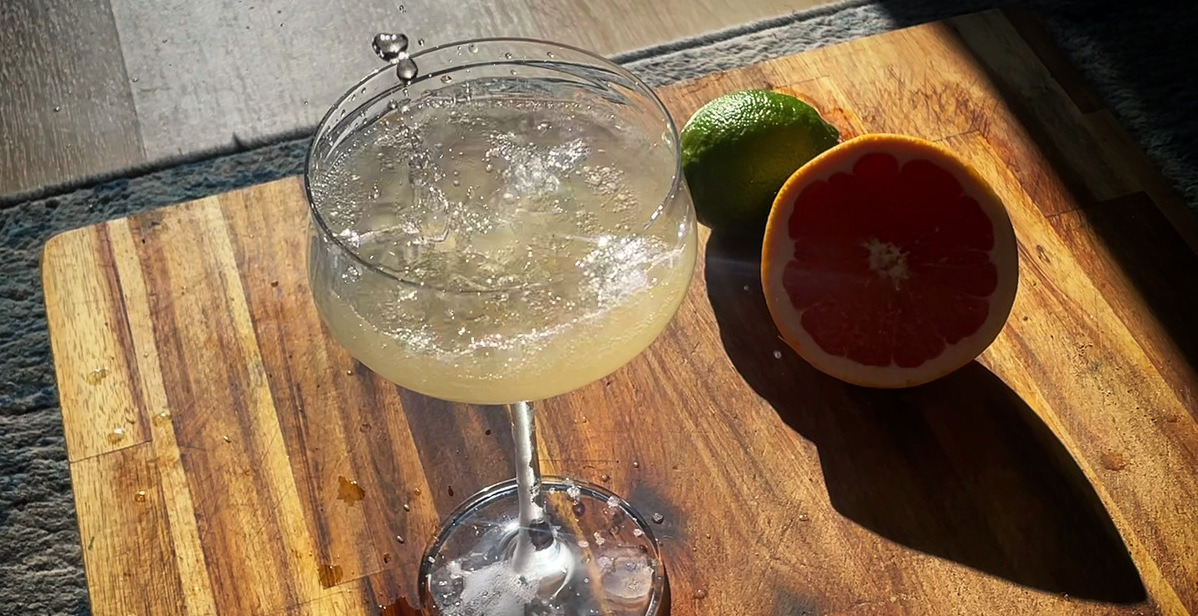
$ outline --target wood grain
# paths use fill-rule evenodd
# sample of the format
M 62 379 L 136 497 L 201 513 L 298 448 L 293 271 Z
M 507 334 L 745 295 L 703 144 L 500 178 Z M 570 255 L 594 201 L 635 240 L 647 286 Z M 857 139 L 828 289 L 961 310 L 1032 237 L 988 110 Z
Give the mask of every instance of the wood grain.
M 977 362 L 933 384 L 896 393 L 851 387 L 814 371 L 779 341 L 762 298 L 757 249 L 703 233 L 703 256 L 689 295 L 665 333 L 641 356 L 608 378 L 543 404 L 539 432 L 543 470 L 607 484 L 644 512 L 664 515 L 659 532 L 676 614 L 1193 614 L 1198 608 L 1198 406 L 1198 332 L 1185 309 L 1198 301 L 1198 253 L 1165 185 L 1025 18 L 992 11 L 878 36 L 668 87 L 660 93 L 677 120 L 720 93 L 744 87 L 773 87 L 810 100 L 847 135 L 886 130 L 934 138 L 967 158 L 1001 195 L 1015 224 L 1021 260 L 1021 287 L 1007 328 Z M 358 364 L 325 333 L 310 298 L 305 266 L 306 209 L 299 182 L 293 178 L 67 233 L 49 243 L 44 258 L 47 303 L 84 542 L 89 578 L 96 613 L 197 614 L 403 614 L 408 612 L 419 558 L 443 516 L 473 491 L 510 475 L 510 439 L 502 410 L 439 402 L 395 387 Z M 126 443 L 110 443 L 105 436 L 115 421 L 130 427 Z M 98 367 L 108 368 L 104 381 L 87 380 Z

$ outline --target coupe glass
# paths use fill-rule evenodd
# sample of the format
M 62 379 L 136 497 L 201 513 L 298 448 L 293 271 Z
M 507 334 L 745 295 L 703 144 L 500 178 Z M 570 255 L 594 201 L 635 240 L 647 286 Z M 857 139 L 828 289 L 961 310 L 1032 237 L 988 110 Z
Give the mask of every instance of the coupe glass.
M 323 119 L 309 154 L 304 182 L 311 207 L 309 276 L 316 305 L 330 333 L 361 362 L 397 385 L 440 399 L 508 408 L 516 451 L 516 478 L 476 493 L 447 518 L 420 565 L 420 600 L 429 613 L 452 615 L 598 614 L 627 616 L 658 613 L 666 578 L 649 523 L 625 501 L 601 487 L 568 478 L 540 477 L 531 402 L 566 393 L 608 375 L 638 355 L 667 325 L 687 291 L 696 255 L 693 208 L 680 173 L 677 128 L 653 91 L 628 71 L 588 52 L 543 41 L 489 38 L 429 49 L 374 72 L 344 95 Z

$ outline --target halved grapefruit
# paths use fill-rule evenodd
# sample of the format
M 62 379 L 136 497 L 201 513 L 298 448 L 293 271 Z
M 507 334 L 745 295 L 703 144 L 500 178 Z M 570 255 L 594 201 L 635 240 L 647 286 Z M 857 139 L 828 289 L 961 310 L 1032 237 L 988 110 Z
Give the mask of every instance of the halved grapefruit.
M 780 190 L 772 207 L 764 240 L 762 262 L 763 287 L 771 315 L 787 343 L 815 368 L 847 382 L 870 387 L 895 388 L 915 386 L 939 378 L 969 363 L 994 341 L 1009 316 L 1018 284 L 1018 261 L 1015 236 L 1008 214 L 995 191 L 967 164 L 943 147 L 909 136 L 870 133 L 832 147 L 795 172 Z

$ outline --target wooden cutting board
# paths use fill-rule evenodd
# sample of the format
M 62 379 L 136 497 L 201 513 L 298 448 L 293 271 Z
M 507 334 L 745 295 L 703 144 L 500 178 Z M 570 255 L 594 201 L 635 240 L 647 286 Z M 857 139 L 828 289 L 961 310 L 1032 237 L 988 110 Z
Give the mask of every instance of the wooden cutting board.
M 671 584 L 673 613 L 706 615 L 895 614 L 1182 614 L 1198 612 L 1198 320 L 1198 223 L 1035 25 L 1020 15 L 988 12 L 893 32 L 663 88 L 661 94 L 679 121 L 718 94 L 742 88 L 776 88 L 810 100 L 846 133 L 897 131 L 940 141 L 971 161 L 1006 200 L 1019 237 L 1022 285 L 1007 328 L 979 361 L 936 383 L 904 392 L 873 391 L 844 385 L 812 370 L 778 340 L 761 296 L 755 252 L 709 238 L 688 299 L 665 334 L 644 354 L 611 377 L 541 406 L 542 469 L 605 484 L 664 521 L 658 529 Z M 292 178 L 66 233 L 48 243 L 43 261 L 46 297 L 92 609 L 97 616 L 136 614 L 402 614 L 413 597 L 417 562 L 442 517 L 474 491 L 511 475 L 510 435 L 502 410 L 444 403 L 396 388 L 355 362 L 325 333 L 310 298 L 305 271 L 306 211 L 299 180 Z M 341 488 L 356 480 L 363 498 Z

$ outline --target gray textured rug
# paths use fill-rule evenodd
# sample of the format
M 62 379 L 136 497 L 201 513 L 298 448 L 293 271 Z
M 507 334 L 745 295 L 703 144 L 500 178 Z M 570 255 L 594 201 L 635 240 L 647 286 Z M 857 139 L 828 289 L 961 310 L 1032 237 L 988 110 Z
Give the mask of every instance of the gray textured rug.
M 86 591 L 38 273 L 39 254 L 45 241 L 58 232 L 149 209 L 300 173 L 307 140 L 293 140 L 108 182 L 47 198 L 0 206 L 0 615 L 90 614 Z M 1189 38 L 1198 25 L 1198 6 L 1172 7 L 1167 15 L 1126 0 L 1027 1 L 1009 3 L 1026 7 L 1045 24 L 1068 55 L 1192 208 L 1198 208 L 1198 84 L 1192 77 L 1198 51 Z M 992 7 L 994 2 L 920 0 L 909 2 L 849 2 L 627 54 L 618 58 L 654 86 L 918 23 Z

